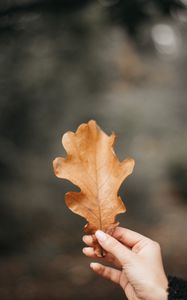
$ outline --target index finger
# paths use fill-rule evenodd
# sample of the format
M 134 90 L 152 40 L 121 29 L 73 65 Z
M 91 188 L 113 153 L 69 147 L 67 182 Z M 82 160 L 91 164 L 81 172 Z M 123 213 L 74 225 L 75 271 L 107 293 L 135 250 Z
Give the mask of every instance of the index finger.
M 133 258 L 134 260 L 135 254 L 130 249 L 121 243 L 116 239 L 100 230 L 97 230 L 95 234 L 96 237 L 99 243 L 102 247 L 105 250 L 110 253 L 120 262 L 121 266 L 124 266 L 125 264 L 131 262 Z
M 112 235 L 115 238 L 121 242 L 125 245 L 131 248 L 137 244 L 138 243 L 143 241 L 150 240 L 149 238 L 129 229 L 120 227 L 116 227 Z

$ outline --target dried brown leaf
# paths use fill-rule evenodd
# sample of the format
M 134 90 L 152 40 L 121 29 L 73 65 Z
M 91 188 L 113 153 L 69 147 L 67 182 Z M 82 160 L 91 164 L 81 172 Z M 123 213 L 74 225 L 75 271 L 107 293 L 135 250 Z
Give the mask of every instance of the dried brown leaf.
M 99 229 L 111 234 L 118 224 L 115 220 L 117 214 L 125 212 L 126 210 L 125 206 L 121 199 L 118 195 L 118 191 L 122 183 L 128 175 L 132 173 L 134 165 L 134 160 L 129 158 L 120 162 L 117 157 L 112 147 L 115 140 L 115 134 L 113 133 L 109 136 L 102 131 L 97 125 L 95 121 L 91 120 L 86 124 L 84 123 L 80 125 L 75 133 L 69 131 L 64 134 L 62 139 L 62 143 L 67 153 L 67 158 L 58 157 L 53 161 L 54 171 L 56 176 L 63 179 L 67 179 L 80 188 L 81 192 L 68 192 L 65 196 L 65 200 L 68 207 L 75 213 L 85 218 L 88 222 L 84 229 L 87 234 L 92 234 L 94 238 L 95 231 Z M 95 238 L 95 244 L 96 252 L 100 257 L 102 253 Z

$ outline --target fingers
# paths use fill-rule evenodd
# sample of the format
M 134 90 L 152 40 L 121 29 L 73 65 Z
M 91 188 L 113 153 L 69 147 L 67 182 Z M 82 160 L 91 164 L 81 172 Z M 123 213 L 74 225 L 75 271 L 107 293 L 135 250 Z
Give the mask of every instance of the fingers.
M 83 252 L 86 256 L 94 258 L 98 258 L 96 254 L 95 253 L 94 249 L 91 247 L 86 247 L 82 249 Z
M 113 264 L 117 267 L 121 267 L 121 265 L 117 259 L 115 259 L 115 257 L 109 253 L 105 253 L 107 254 L 103 257 L 98 257 L 95 252 L 93 248 L 91 247 L 84 247 L 86 248 L 82 248 L 84 249 L 82 250 L 84 254 L 88 257 L 98 259 L 104 261 L 109 262 Z
M 108 253 L 103 257 L 98 257 L 95 252 L 93 247 L 94 247 L 93 237 L 90 235 L 84 235 L 82 239 L 88 247 L 83 248 L 83 253 L 87 256 L 91 258 L 102 259 L 104 261 L 110 262 L 116 266 L 116 267 L 120 267 L 121 265 L 120 263 L 112 254 Z
M 82 239 L 84 243 L 91 247 L 93 247 L 93 237 L 90 235 L 84 235 Z
M 127 246 L 131 248 L 135 246 L 135 245 L 141 241 L 152 241 L 147 237 L 146 237 L 134 231 L 127 229 L 128 228 L 117 227 L 113 233 L 113 237 L 115 238 Z M 93 246 L 93 239 L 91 235 L 86 235 L 83 237 L 83 241 L 89 246 Z
M 118 243 L 118 247 L 123 245 L 120 244 L 123 243 L 126 248 L 127 251 L 127 247 L 131 248 L 134 253 L 139 253 L 148 243 L 153 242 L 152 240 L 138 233 L 128 229 L 120 227 L 117 227 L 114 232 L 113 235 L 114 238 L 121 242 L 122 243 Z M 112 257 L 108 256 L 106 260 L 110 262 L 112 262 L 117 266 L 119 266 L 119 258 L 120 252 L 116 257 L 112 252 Z M 88 246 L 93 247 L 94 245 L 92 236 L 87 235 L 83 237 L 83 240 Z M 97 258 L 98 257 L 92 254 L 94 253 L 88 252 L 91 250 L 89 250 L 86 255 L 88 256 Z M 111 251 L 105 248 L 105 250 L 109 251 L 111 254 Z M 101 246 L 103 245 L 100 242 Z M 115 243 L 114 240 L 113 243 Z
M 128 229 L 120 227 L 117 227 L 114 232 L 113 235 L 114 239 L 115 238 L 127 246 L 131 248 L 135 246 L 138 243 L 142 241 L 146 241 L 150 240 L 150 239 L 138 233 Z
M 91 263 L 90 266 L 96 273 L 107 279 L 109 279 L 114 282 L 119 284 L 120 281 L 121 271 L 115 269 L 107 266 L 105 266 L 99 263 Z
M 99 231 L 96 231 L 95 235 L 99 243 L 102 247 L 104 249 L 108 252 L 112 254 L 120 263 L 122 266 L 126 264 L 127 263 L 131 262 L 134 257 L 135 254 L 124 245 L 122 245 L 119 241 L 107 234 L 102 231 L 98 230 Z

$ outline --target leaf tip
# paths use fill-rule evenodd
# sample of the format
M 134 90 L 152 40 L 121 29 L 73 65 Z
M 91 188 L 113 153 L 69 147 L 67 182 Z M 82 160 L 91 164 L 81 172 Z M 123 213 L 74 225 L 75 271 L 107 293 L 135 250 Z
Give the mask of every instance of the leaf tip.
M 68 141 L 73 137 L 74 133 L 75 132 L 70 131 L 67 131 L 67 132 L 63 134 L 62 139 L 62 144 L 65 148 L 66 146 L 67 143 L 68 145 Z
M 114 146 L 115 141 L 117 137 L 117 136 L 113 130 L 112 133 L 110 136 L 111 147 L 113 144 Z
M 54 159 L 53 162 L 53 167 L 54 173 L 56 177 L 60 177 L 60 163 L 61 159 L 62 158 L 58 157 Z
M 132 158 L 127 158 L 122 162 L 125 168 L 128 172 L 129 175 L 132 174 L 135 164 L 135 160 Z
M 92 125 L 97 126 L 97 124 L 95 120 L 92 119 L 88 121 L 88 125 Z
M 132 173 L 135 165 L 135 160 L 132 158 L 128 158 L 129 162 L 129 163 L 131 166 L 131 171 L 132 169 L 131 173 Z

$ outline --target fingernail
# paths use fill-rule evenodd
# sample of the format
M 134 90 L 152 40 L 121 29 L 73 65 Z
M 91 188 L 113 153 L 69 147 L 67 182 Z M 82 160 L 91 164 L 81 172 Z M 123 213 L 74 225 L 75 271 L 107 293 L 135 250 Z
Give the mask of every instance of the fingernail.
M 103 231 L 99 230 L 97 230 L 95 234 L 96 238 L 100 241 L 104 241 L 107 237 L 105 233 Z
M 86 236 L 85 234 L 82 238 L 83 243 L 84 242 L 86 238 Z
M 95 263 L 91 262 L 93 263 L 90 263 L 90 267 L 93 268 L 94 268 Z
M 84 254 L 87 253 L 87 252 L 89 248 L 90 247 L 84 247 L 82 250 L 82 251 Z
M 98 264 L 93 262 L 91 264 L 90 262 L 90 267 L 94 270 L 97 268 Z

